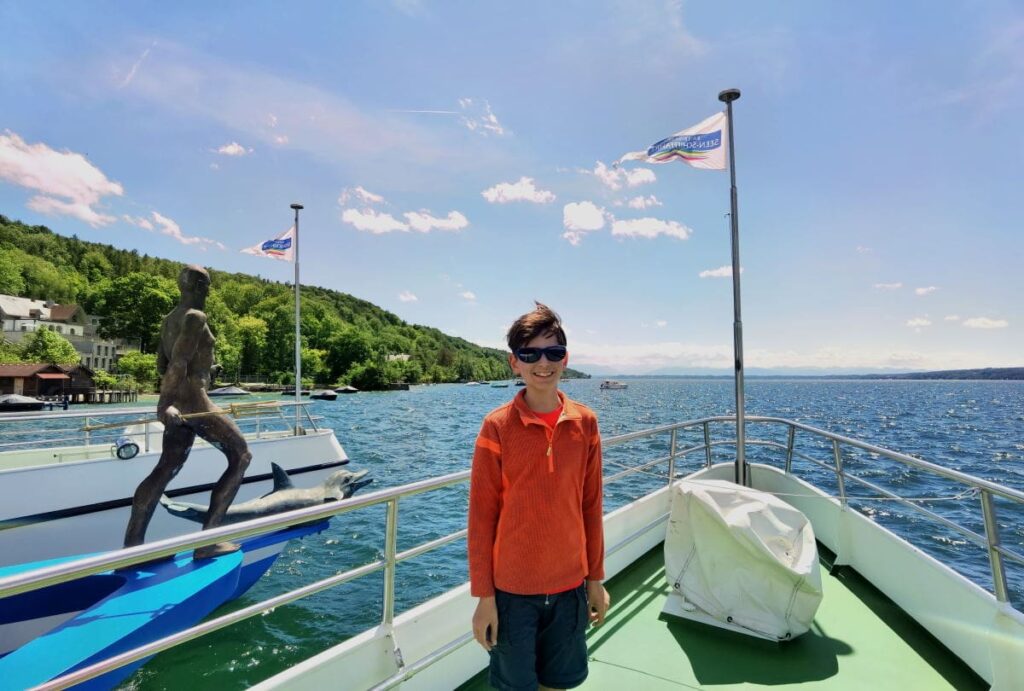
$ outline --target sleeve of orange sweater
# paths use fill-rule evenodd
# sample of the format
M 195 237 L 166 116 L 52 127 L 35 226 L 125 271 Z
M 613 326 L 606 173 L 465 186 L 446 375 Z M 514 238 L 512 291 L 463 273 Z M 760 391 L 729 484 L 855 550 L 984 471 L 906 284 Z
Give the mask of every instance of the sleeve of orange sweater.
M 493 596 L 495 589 L 493 579 L 493 550 L 502 498 L 501 461 L 501 448 L 496 425 L 486 418 L 476 440 L 471 473 L 468 524 L 468 557 L 472 596 L 477 597 Z
M 600 435 L 595 419 L 593 426 L 585 472 L 583 491 L 583 515 L 586 540 L 586 549 L 589 573 L 585 576 L 587 580 L 601 580 L 605 577 L 604 566 L 603 505 L 602 451 Z

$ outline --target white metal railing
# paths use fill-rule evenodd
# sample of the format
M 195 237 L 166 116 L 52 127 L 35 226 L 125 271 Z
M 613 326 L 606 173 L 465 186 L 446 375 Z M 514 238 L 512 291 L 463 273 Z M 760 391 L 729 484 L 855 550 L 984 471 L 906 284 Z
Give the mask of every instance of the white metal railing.
M 126 426 L 143 425 L 142 435 L 144 439 L 141 452 L 150 452 L 152 435 L 160 434 L 162 429 L 155 417 L 155 407 L 135 407 L 102 411 L 50 413 L 0 416 L 0 432 L 4 441 L 0 442 L 0 453 L 53 447 L 96 446 L 109 446 L 122 436 Z M 317 423 L 322 417 L 313 415 L 309 409 L 310 402 L 276 401 L 264 401 L 223 406 L 226 414 L 235 409 L 239 414 L 232 417 L 247 439 L 259 439 L 269 434 L 279 435 L 283 433 L 295 434 L 294 415 L 286 414 L 286 410 L 299 406 L 310 430 L 319 431 Z M 57 451 L 53 456 L 59 461 L 65 458 L 76 459 L 73 451 L 63 453 Z
M 408 497 L 468 482 L 470 471 L 462 471 L 315 507 L 311 507 L 151 543 L 0 579 L 0 594 L 2 598 L 223 541 L 236 540 L 383 504 L 387 506 L 383 558 L 332 576 L 219 617 L 97 663 L 44 684 L 38 689 L 63 689 L 222 628 L 340 584 L 381 571 L 385 572 L 381 624 L 391 626 L 395 612 L 394 582 L 397 564 L 466 537 L 465 528 L 398 553 L 399 501 Z M 993 500 L 995 495 L 1024 507 L 1024 493 L 1016 490 L 890 450 L 782 418 L 752 416 L 747 422 L 785 426 L 788 443 L 747 438 L 746 445 L 770 447 L 784 452 L 784 470 L 791 474 L 794 455 L 835 473 L 843 506 L 851 498 L 846 495 L 845 480 L 857 481 L 883 497 L 891 498 L 957 531 L 988 550 L 996 599 L 1009 602 L 1002 558 L 1024 564 L 1024 556 L 1001 545 Z M 842 449 L 846 445 L 948 478 L 980 493 L 986 535 L 980 535 L 865 480 L 855 477 L 842 464 Z M 677 459 L 704 450 L 704 467 L 712 466 L 712 447 L 736 445 L 735 438 L 712 442 L 710 426 L 716 423 L 735 423 L 734 417 L 718 416 L 673 424 L 607 438 L 603 443 L 607 448 L 669 434 L 668 455 L 634 466 L 604 478 L 607 485 L 668 462 L 668 473 L 655 474 L 667 483 L 675 479 Z M 376 688 L 391 688 L 472 640 L 471 634 L 445 644 L 426 657 L 407 665 L 398 660 L 399 672 Z M 833 454 L 831 465 L 795 449 L 797 431 L 831 442 Z M 703 443 L 679 449 L 679 432 L 699 428 L 703 435 Z M 665 520 L 665 515 L 609 548 L 608 553 L 614 553 Z

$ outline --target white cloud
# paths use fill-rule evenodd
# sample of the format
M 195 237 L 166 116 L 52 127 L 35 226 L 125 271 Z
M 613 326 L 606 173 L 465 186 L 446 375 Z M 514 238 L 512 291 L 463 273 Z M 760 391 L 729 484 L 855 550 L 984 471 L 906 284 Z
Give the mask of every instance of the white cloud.
M 876 289 L 887 290 L 895 290 L 900 288 L 904 285 L 900 282 L 896 282 L 894 283 L 877 283 L 872 286 Z
M 968 328 L 983 329 L 1007 328 L 1009 324 L 1007 320 L 999 319 L 992 319 L 984 317 L 977 317 L 973 318 L 964 319 L 963 326 Z
M 933 323 L 929 319 L 922 317 L 918 317 L 909 320 L 906 322 L 906 326 L 916 328 L 929 326 Z
M 542 204 L 550 203 L 556 199 L 555 195 L 549 191 L 536 189 L 533 178 L 523 176 L 515 183 L 503 182 L 483 191 L 482 195 L 489 203 L 507 203 L 515 201 L 525 201 Z
M 240 157 L 253 152 L 253 149 L 249 148 L 249 149 L 236 142 L 231 142 L 216 149 L 216 153 L 234 157 Z
M 444 218 L 438 218 L 431 215 L 429 211 L 423 210 L 419 212 L 407 212 L 402 215 L 407 219 L 410 230 L 426 233 L 434 229 L 445 231 L 458 231 L 468 227 L 468 219 L 461 213 L 457 211 L 452 211 Z
M 662 206 L 663 204 L 653 194 L 647 197 L 639 196 L 631 198 L 628 202 L 629 208 L 636 209 L 640 209 L 640 210 L 656 206 Z
M 597 161 L 593 171 L 580 169 L 581 173 L 594 175 L 607 187 L 616 191 L 621 189 L 624 184 L 630 187 L 635 187 L 643 184 L 655 182 L 656 176 L 652 169 L 644 168 L 609 168 L 603 161 Z
M 344 188 L 340 194 L 338 200 L 339 205 L 345 206 L 351 199 L 355 198 L 366 205 L 383 203 L 385 199 L 381 196 L 370 192 L 359 185 L 354 188 Z
M 646 168 L 634 168 L 630 169 L 622 169 L 626 182 L 629 187 L 635 187 L 644 184 L 655 182 L 657 178 L 653 170 Z
M 359 210 L 350 208 L 344 210 L 342 214 L 342 221 L 353 225 L 357 230 L 380 234 L 396 231 L 406 232 L 415 231 L 423 233 L 427 233 L 434 229 L 446 231 L 458 231 L 468 226 L 468 220 L 463 214 L 457 211 L 451 211 L 446 218 L 435 218 L 429 211 L 407 212 L 403 214 L 407 222 L 403 222 L 398 220 L 390 214 L 377 212 L 372 209 Z
M 666 221 L 649 217 L 639 219 L 615 220 L 612 224 L 612 236 L 654 238 L 660 235 L 665 235 L 683 240 L 687 239 L 692 232 L 689 228 L 675 221 Z
M 602 208 L 589 201 L 584 201 L 577 203 L 568 203 L 563 208 L 563 225 L 566 230 L 562 237 L 575 246 L 581 242 L 585 233 L 599 230 L 604 227 L 606 220 L 610 215 Z
M 959 321 L 960 319 L 959 315 L 948 315 L 944 317 L 945 322 L 946 321 Z
M 662 328 L 666 326 L 668 322 L 665 320 L 659 320 L 655 322 L 655 324 L 658 328 Z
M 398 295 L 399 300 L 403 302 L 414 302 L 418 301 L 417 296 L 409 291 L 404 291 Z
M 104 196 L 122 196 L 124 190 L 119 183 L 111 181 L 82 155 L 67 150 L 57 151 L 42 143 L 28 145 L 16 134 L 8 130 L 0 136 L 0 179 L 41 193 L 28 202 L 28 207 L 41 213 L 68 215 L 78 218 L 95 228 L 115 222 L 117 217 L 104 214 L 94 208 Z
M 468 290 L 460 293 L 460 298 L 461 297 L 469 301 L 475 301 L 477 296 L 472 292 Z
M 215 245 L 222 249 L 225 249 L 224 245 L 214 240 L 197 236 L 186 236 L 181 230 L 180 226 L 171 219 L 153 211 L 152 216 L 153 220 L 158 227 L 159 232 L 169 236 L 185 245 Z
M 220 167 L 218 163 L 214 162 L 211 162 L 209 166 L 211 170 L 219 170 Z
M 707 270 L 699 272 L 699 278 L 732 278 L 732 265 L 727 265 L 711 270 Z M 740 270 L 741 275 L 744 270 L 742 266 Z
M 123 215 L 122 218 L 125 222 L 150 231 L 154 230 L 154 226 L 149 220 L 144 217 L 133 217 L 129 215 Z
M 872 250 L 870 247 L 862 246 L 857 246 L 856 251 L 861 254 L 868 254 L 872 252 Z
M 277 126 L 278 122 L 278 118 L 275 114 L 271 113 L 267 115 L 267 121 L 270 127 L 273 128 Z
M 285 145 L 289 143 L 289 137 L 286 135 L 273 135 L 273 142 L 278 145 L 281 146 Z
M 461 121 L 467 129 L 485 136 L 492 134 L 499 136 L 511 134 L 498 120 L 494 114 L 488 101 L 483 99 L 477 100 L 470 98 L 461 98 L 457 101 L 462 110 Z
M 342 217 L 343 222 L 351 224 L 358 230 L 377 234 L 381 234 L 396 231 L 409 232 L 408 225 L 396 219 L 390 214 L 377 212 L 371 209 L 360 211 L 352 208 L 343 210 Z
M 923 296 L 934 292 L 939 289 L 934 286 L 929 286 L 927 287 L 920 287 L 915 289 L 915 294 L 919 296 Z

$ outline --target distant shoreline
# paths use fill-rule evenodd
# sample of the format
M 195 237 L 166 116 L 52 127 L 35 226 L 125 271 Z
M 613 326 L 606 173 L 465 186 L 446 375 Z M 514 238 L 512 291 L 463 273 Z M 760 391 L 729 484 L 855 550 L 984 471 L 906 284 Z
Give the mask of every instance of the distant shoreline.
M 744 379 L 809 379 L 858 380 L 909 380 L 913 381 L 928 380 L 991 381 L 1009 381 L 1024 380 L 1024 366 L 1011 368 L 986 368 L 978 369 L 899 373 L 839 374 L 759 374 L 744 373 Z M 683 374 L 649 373 L 639 374 L 591 375 L 595 378 L 639 379 L 643 378 L 684 379 L 733 379 L 733 374 Z

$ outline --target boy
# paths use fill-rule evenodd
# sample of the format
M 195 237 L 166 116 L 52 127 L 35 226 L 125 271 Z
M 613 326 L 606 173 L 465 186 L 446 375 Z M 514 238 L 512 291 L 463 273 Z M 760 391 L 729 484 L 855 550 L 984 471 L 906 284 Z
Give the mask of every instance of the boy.
M 526 689 L 568 689 L 580 685 L 587 677 L 586 629 L 589 622 L 602 624 L 610 599 L 601 582 L 604 576 L 601 443 L 595 414 L 587 407 L 572 401 L 557 389 L 568 360 L 565 334 L 556 313 L 538 302 L 535 310 L 514 321 L 507 334 L 512 372 L 521 377 L 526 386 L 512 401 L 487 414 L 476 442 L 471 473 L 468 546 L 471 594 L 480 599 L 472 620 L 475 639 L 490 653 L 490 684 L 503 691 Z

